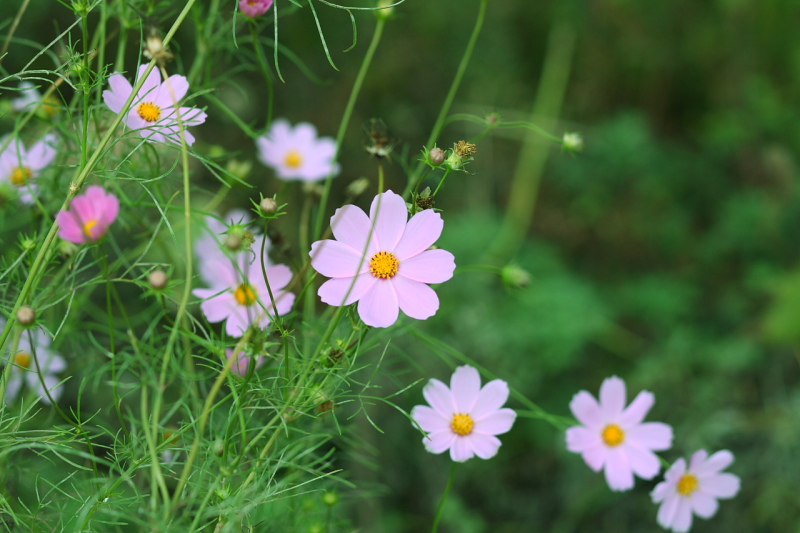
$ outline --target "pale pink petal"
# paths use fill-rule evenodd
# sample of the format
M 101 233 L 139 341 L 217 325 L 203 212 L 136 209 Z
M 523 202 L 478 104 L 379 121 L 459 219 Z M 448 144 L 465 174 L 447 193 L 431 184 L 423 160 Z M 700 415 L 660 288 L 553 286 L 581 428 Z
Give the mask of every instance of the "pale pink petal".
M 499 409 L 499 410 L 492 414 L 480 420 L 475 420 L 474 431 L 476 433 L 492 435 L 498 435 L 508 432 L 511 428 L 516 418 L 516 412 L 509 408 Z
M 475 455 L 482 459 L 490 459 L 496 455 L 502 442 L 496 437 L 489 435 L 472 433 L 467 437 L 464 438 L 468 443 Z
M 220 291 L 216 289 L 195 289 L 191 292 L 197 297 L 206 300 L 201 303 L 201 309 L 209 322 L 214 323 L 224 321 L 230 314 L 230 305 L 232 298 L 229 293 L 223 292 L 222 294 L 218 294 Z
M 443 227 L 443 221 L 440 214 L 432 210 L 425 210 L 414 215 L 408 222 L 402 237 L 393 251 L 398 257 L 402 261 L 417 255 L 424 251 L 436 242 L 441 235 Z
M 720 450 L 709 457 L 704 462 L 699 460 L 697 465 L 689 468 L 698 474 L 698 476 L 703 476 L 719 472 L 723 470 L 732 464 L 734 460 L 733 454 L 727 450 Z M 695 455 L 700 454 L 697 451 Z M 694 462 L 694 455 L 693 457 L 693 464 Z M 704 450 L 701 451 L 705 454 Z
M 678 506 L 672 524 L 672 528 L 675 533 L 683 533 L 688 532 L 691 527 L 693 518 L 691 504 L 691 502 L 686 498 L 682 497 L 678 499 Z
M 37 354 L 39 358 L 42 369 L 48 373 L 59 373 L 66 369 L 66 362 L 64 358 L 56 354 L 49 353 L 46 350 L 40 349 Z
M 570 403 L 570 410 L 579 422 L 591 429 L 599 431 L 605 426 L 599 404 L 593 396 L 586 391 L 581 391 L 575 395 Z
M 718 504 L 717 500 L 709 495 L 699 492 L 694 492 L 690 498 L 692 511 L 699 516 L 706 519 L 711 517 L 718 511 Z
M 122 74 L 114 74 L 108 79 L 111 89 L 103 92 L 103 97 L 104 101 L 111 111 L 115 113 L 120 113 L 124 106 L 132 91 L 132 86 Z
M 359 255 L 365 252 L 377 251 L 377 242 L 373 235 L 372 239 L 376 246 L 366 249 L 367 238 L 369 237 L 371 228 L 371 221 L 364 211 L 353 205 L 347 205 L 337 209 L 330 222 L 331 227 L 334 237 L 340 242 L 347 245 L 356 250 Z
M 423 395 L 430 406 L 440 415 L 447 420 L 451 420 L 456 411 L 455 404 L 450 389 L 442 382 L 436 379 L 430 379 L 423 389 Z
M 448 428 L 448 429 L 428 434 L 422 441 L 427 451 L 431 453 L 438 454 L 452 448 L 452 447 L 456 440 L 457 436 Z
M 98 220 L 98 215 L 95 204 L 86 195 L 84 195 L 74 197 L 70 205 L 70 211 L 75 215 L 78 222 L 82 226 L 91 220 Z
M 727 473 L 721 473 L 708 478 L 700 478 L 700 491 L 710 495 L 716 498 L 725 499 L 734 497 L 739 491 L 741 482 L 739 477 L 733 474 Z
M 635 425 L 641 423 L 655 402 L 655 398 L 653 394 L 647 391 L 641 391 L 627 408 L 626 407 L 617 421 L 624 429 Z
M 420 320 L 424 320 L 434 315 L 437 311 L 439 307 L 439 301 L 435 291 L 425 284 L 410 280 L 398 275 L 393 278 L 390 282 L 396 291 L 398 304 L 404 313 L 410 317 Z
M 43 139 L 36 143 L 31 149 L 28 154 L 28 166 L 31 170 L 38 171 L 46 167 L 52 162 L 56 155 L 55 145 L 57 141 L 55 135 L 46 135 Z
M 599 432 L 591 430 L 581 426 L 574 426 L 566 429 L 566 435 L 567 449 L 572 452 L 580 453 L 586 450 L 598 447 L 606 448 Z
M 179 110 L 180 116 L 184 127 L 196 126 L 204 123 L 207 118 L 207 114 L 201 109 L 194 107 L 180 107 Z M 186 134 L 187 144 L 191 145 L 194 141 L 194 139 L 188 131 L 184 133 Z M 179 142 L 179 137 L 178 133 L 179 129 L 177 125 L 177 118 L 173 118 L 176 122 L 175 131 L 177 142 Z M 174 113 L 170 114 L 174 116 Z
M 154 101 L 158 94 L 158 89 L 161 82 L 160 70 L 155 66 L 151 71 L 137 95 L 137 98 L 150 102 Z M 137 75 L 137 82 L 144 74 L 148 67 L 148 64 L 144 64 L 139 67 Z
M 673 432 L 671 426 L 661 423 L 654 422 L 650 423 L 645 423 L 632 427 L 626 431 L 626 436 L 628 441 L 640 447 L 660 451 L 669 449 L 671 447 L 673 438 Z
M 275 303 L 277 307 L 279 316 L 282 316 L 288 313 L 292 310 L 296 297 L 294 293 L 281 291 L 277 292 L 273 291 L 273 295 L 275 296 Z
M 241 337 L 251 325 L 251 321 L 245 312 L 238 310 L 233 310 L 226 321 L 225 329 L 227 334 L 232 337 Z
M 704 463 L 708 456 L 707 451 L 702 449 L 695 452 L 691 457 L 689 461 L 688 469 L 696 472 L 698 468 Z
M 24 379 L 22 375 L 22 371 L 18 370 L 12 369 L 12 373 L 9 379 L 7 384 L 6 389 L 5 399 L 6 403 L 12 403 L 16 398 L 23 384 Z
M 317 136 L 317 129 L 311 124 L 306 122 L 302 122 L 295 125 L 292 135 L 292 140 L 299 145 L 307 149 L 313 149 Z
M 660 507 L 657 516 L 657 520 L 658 524 L 667 529 L 672 529 L 678 510 L 681 498 L 680 496 L 673 492 L 667 496 L 663 503 Z
M 628 458 L 630 466 L 635 474 L 642 479 L 651 479 L 659 473 L 661 465 L 656 455 L 649 450 L 633 445 L 627 445 L 623 444 L 624 452 Z
M 453 254 L 444 250 L 438 249 L 434 250 L 425 251 L 420 254 L 410 258 L 400 261 L 400 265 L 398 270 L 398 274 L 409 279 L 424 283 L 440 283 L 448 280 L 452 278 L 455 267 L 454 257 Z
M 333 240 L 321 240 L 313 243 L 309 254 L 311 258 L 312 267 L 324 276 L 333 278 L 340 277 L 350 277 L 369 271 L 369 260 L 362 256 L 360 252 L 346 244 Z
M 456 369 L 451 378 L 451 387 L 450 387 L 457 412 L 467 414 L 471 412 L 480 391 L 481 386 L 480 375 L 476 369 L 467 365 L 463 365 Z
M 393 251 L 405 231 L 408 214 L 406 204 L 402 197 L 388 189 L 387 191 L 376 196 L 371 204 L 370 217 L 375 226 L 374 230 L 380 250 L 385 251 Z
M 651 493 L 651 498 L 654 503 L 658 503 L 664 501 L 670 494 L 675 495 L 675 484 L 664 481 L 659 483 L 658 483 L 654 489 Z
M 430 433 L 445 430 L 450 428 L 450 419 L 444 417 L 432 408 L 427 406 L 417 405 L 411 410 L 411 416 L 417 423 L 423 431 Z
M 613 376 L 604 380 L 601 386 L 599 399 L 601 410 L 606 421 L 614 421 L 618 420 L 625 406 L 626 400 L 626 389 L 624 381 L 616 376 Z
M 293 274 L 291 270 L 287 265 L 280 264 L 266 267 L 267 280 L 270 288 L 274 293 L 281 290 L 289 284 L 293 278 Z M 249 271 L 250 280 L 254 287 L 258 289 L 258 292 L 267 295 L 269 293 L 260 263 L 257 261 L 250 266 Z
M 478 421 L 500 409 L 508 399 L 509 393 L 509 388 L 507 383 L 501 379 L 496 379 L 485 384 L 480 391 L 474 407 L 470 413 L 473 419 Z
M 323 302 L 333 306 L 349 305 L 361 299 L 367 291 L 371 289 L 375 283 L 380 283 L 377 279 L 370 275 L 362 275 L 357 277 L 331 279 L 322 284 L 318 290 L 318 295 Z
M 634 476 L 627 455 L 619 447 L 609 449 L 606 455 L 606 460 L 604 472 L 607 481 L 612 491 L 624 491 L 633 488 L 634 484 Z
M 58 401 L 63 393 L 63 387 L 59 385 L 61 379 L 52 375 L 47 374 L 43 376 L 44 385 L 54 401 Z M 37 377 L 36 379 L 37 385 L 36 389 L 41 398 L 42 402 L 46 404 L 51 404 L 50 400 L 45 393 L 45 390 Z M 32 377 L 36 374 L 31 373 Z
M 472 448 L 465 437 L 456 437 L 450 449 L 451 459 L 456 462 L 463 462 L 475 456 Z
M 67 211 L 61 210 L 56 217 L 56 221 L 60 228 L 58 234 L 63 239 L 78 244 L 85 243 L 86 239 L 81 226 L 76 220 L 73 214 Z
M 598 472 L 603 468 L 608 454 L 608 448 L 602 444 L 597 446 L 588 448 L 581 452 L 582 457 L 586 463 L 593 471 Z
M 184 76 L 178 75 L 172 75 L 165 81 L 161 85 L 154 103 L 162 108 L 173 107 L 177 105 L 187 92 L 189 87 L 188 81 Z
M 396 293 L 391 283 L 384 280 L 377 280 L 364 294 L 359 301 L 358 308 L 359 315 L 364 323 L 369 326 L 376 327 L 388 327 L 396 322 L 399 314 L 399 306 Z

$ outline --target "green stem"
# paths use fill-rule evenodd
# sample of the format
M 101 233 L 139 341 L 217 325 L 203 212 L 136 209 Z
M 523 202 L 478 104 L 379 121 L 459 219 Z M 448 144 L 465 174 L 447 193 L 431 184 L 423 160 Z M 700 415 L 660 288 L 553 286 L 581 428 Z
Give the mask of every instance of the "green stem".
M 256 30 L 256 25 L 254 20 L 250 20 L 249 23 L 252 38 L 258 64 L 261 70 L 263 76 L 267 84 L 268 108 L 266 127 L 268 127 L 272 122 L 274 103 L 274 90 L 272 76 L 271 72 L 264 56 L 262 48 Z
M 451 470 L 448 482 L 438 507 L 431 531 L 433 533 L 437 533 L 439 524 L 442 516 L 444 508 L 453 484 L 458 463 L 454 461 L 452 464 Z

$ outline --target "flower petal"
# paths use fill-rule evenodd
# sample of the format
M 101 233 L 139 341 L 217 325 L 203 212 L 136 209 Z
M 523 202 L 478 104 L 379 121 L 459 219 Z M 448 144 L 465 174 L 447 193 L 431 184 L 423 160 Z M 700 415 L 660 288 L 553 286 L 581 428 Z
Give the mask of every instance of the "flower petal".
M 437 311 L 439 307 L 439 300 L 436 292 L 427 285 L 422 283 L 407 279 L 398 275 L 389 282 L 393 287 L 397 295 L 398 304 L 404 313 L 410 317 L 420 320 L 424 320 L 434 315 Z
M 104 101 L 111 111 L 118 114 L 123 108 L 132 91 L 132 86 L 122 74 L 114 74 L 108 79 L 111 90 L 103 91 L 103 97 Z
M 739 492 L 741 482 L 739 477 L 733 474 L 727 473 L 721 473 L 708 478 L 701 478 L 700 483 L 700 491 L 717 498 L 724 499 L 733 498 Z
M 667 424 L 655 422 L 636 425 L 626 431 L 626 441 L 627 441 L 641 448 L 660 451 L 669 449 L 672 446 L 673 434 L 672 428 Z
M 423 431 L 430 433 L 450 429 L 450 420 L 440 415 L 437 411 L 430 407 L 422 405 L 416 405 L 411 412 L 411 416 L 419 425 Z
M 430 406 L 440 415 L 447 420 L 451 420 L 456 411 L 456 407 L 450 390 L 444 383 L 436 379 L 430 379 L 423 389 L 423 395 Z
M 505 408 L 496 411 L 492 414 L 480 420 L 475 420 L 474 433 L 493 435 L 498 435 L 508 432 L 511 428 L 516 418 L 516 412 L 509 408 Z
M 627 428 L 635 425 L 641 423 L 655 402 L 655 398 L 653 394 L 647 391 L 641 391 L 626 409 L 625 408 L 617 422 L 624 428 Z
M 171 75 L 168 79 L 161 83 L 155 103 L 162 108 L 175 107 L 181 101 L 188 91 L 189 85 L 187 78 L 181 75 Z M 181 118 L 184 118 L 182 113 Z
M 61 210 L 56 217 L 56 221 L 60 228 L 58 234 L 63 239 L 78 244 L 85 243 L 86 239 L 81 227 L 71 212 Z
M 333 306 L 349 305 L 361 299 L 379 281 L 375 278 L 369 275 L 361 275 L 356 277 L 342 278 L 334 278 L 329 280 L 322 284 L 318 290 L 318 295 L 323 302 Z
M 418 255 L 409 258 L 405 260 L 401 259 L 398 274 L 399 275 L 412 280 L 424 283 L 440 283 L 448 280 L 452 278 L 455 267 L 454 257 L 452 253 L 440 249 L 424 251 Z
M 347 205 L 337 209 L 330 222 L 331 227 L 334 237 L 340 242 L 350 247 L 356 251 L 359 256 L 366 251 L 368 253 L 373 250 L 366 248 L 366 243 L 370 233 L 371 227 L 371 221 L 364 211 L 356 206 L 352 205 Z M 375 244 L 374 251 L 377 251 L 377 243 L 373 237 Z
M 360 252 L 346 244 L 333 240 L 321 240 L 313 243 L 310 251 L 311 263 L 314 269 L 324 276 L 332 278 L 352 277 L 369 269 L 369 260 L 363 257 Z
M 579 422 L 591 429 L 599 431 L 605 426 L 599 404 L 591 394 L 586 391 L 581 391 L 575 395 L 570 403 L 570 410 Z
M 406 204 L 402 197 L 388 189 L 386 192 L 377 195 L 372 202 L 370 210 L 370 219 L 374 225 L 374 230 L 380 251 L 393 251 L 404 234 L 408 217 Z
M 688 532 L 691 527 L 693 518 L 691 506 L 691 502 L 685 498 L 679 498 L 678 500 L 677 509 L 672 524 L 672 528 L 675 533 L 683 533 Z
M 453 442 L 450 450 L 451 460 L 458 462 L 463 462 L 475 456 L 475 454 L 467 439 L 463 437 L 456 437 Z
M 443 227 L 443 221 L 440 214 L 432 210 L 425 210 L 414 215 L 408 222 L 400 240 L 394 250 L 394 252 L 401 261 L 411 258 L 423 252 L 436 242 L 441 235 Z
M 428 434 L 422 441 L 427 451 L 431 453 L 438 454 L 452 448 L 452 447 L 457 437 L 448 427 L 448 429 Z
M 148 76 L 137 95 L 137 99 L 136 103 L 141 100 L 150 101 L 154 101 L 158 94 L 158 89 L 160 85 L 161 78 L 159 69 L 154 67 L 150 72 Z M 139 66 L 136 79 L 139 81 L 148 67 L 148 64 L 143 64 Z
M 391 283 L 381 280 L 376 280 L 360 299 L 358 306 L 358 312 L 363 322 L 367 325 L 374 327 L 388 327 L 394 324 L 397 320 L 399 313 L 399 307 L 397 295 Z
M 505 381 L 498 379 L 489 382 L 482 387 L 471 413 L 472 418 L 477 421 L 481 420 L 486 416 L 492 414 L 503 406 L 507 400 L 509 395 L 509 389 L 508 385 Z
M 501 445 L 501 441 L 497 437 L 490 435 L 472 433 L 467 437 L 464 438 L 472 449 L 475 455 L 482 459 L 490 459 L 496 455 Z
M 633 471 L 629 463 L 628 456 L 619 447 L 609 449 L 606 455 L 606 460 L 604 473 L 610 488 L 614 491 L 624 491 L 633 488 L 634 484 L 634 480 Z
M 601 410 L 606 421 L 617 421 L 622 413 L 625 406 L 626 398 L 626 389 L 624 381 L 616 376 L 613 376 L 604 380 L 601 386 L 599 399 Z
M 582 426 L 574 426 L 566 429 L 566 435 L 567 449 L 572 452 L 581 453 L 587 450 L 599 447 L 606 449 L 606 447 L 602 440 L 600 433 L 596 431 L 590 430 Z
M 664 498 L 664 501 L 660 507 L 657 516 L 657 521 L 659 525 L 666 529 L 671 529 L 674 523 L 678 510 L 679 505 L 681 498 L 680 496 L 673 492 Z
M 692 494 L 690 498 L 692 511 L 699 516 L 706 519 L 712 517 L 717 511 L 719 506 L 717 500 L 711 496 L 698 491 Z
M 733 454 L 727 450 L 722 450 L 713 454 L 706 460 L 695 466 L 689 468 L 700 476 L 703 476 L 719 472 L 723 470 L 732 464 L 734 460 Z M 698 450 L 695 455 L 699 454 Z
M 624 445 L 624 452 L 628 457 L 629 463 L 634 473 L 639 477 L 643 479 L 651 479 L 659 473 L 661 465 L 656 455 L 650 451 L 633 445 Z
M 457 367 L 451 378 L 451 389 L 453 398 L 457 412 L 466 414 L 471 413 L 479 394 L 481 386 L 480 375 L 476 369 L 468 365 Z

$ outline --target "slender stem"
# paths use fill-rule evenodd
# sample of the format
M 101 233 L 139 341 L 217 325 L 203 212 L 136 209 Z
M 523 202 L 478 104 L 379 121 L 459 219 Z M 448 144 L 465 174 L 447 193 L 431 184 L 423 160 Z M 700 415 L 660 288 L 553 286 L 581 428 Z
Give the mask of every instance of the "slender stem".
M 274 103 L 274 91 L 272 75 L 263 53 L 256 29 L 256 24 L 254 20 L 250 20 L 249 23 L 252 38 L 258 64 L 262 72 L 262 74 L 267 84 L 268 108 L 266 126 L 267 128 L 272 122 Z
M 20 7 L 10 29 L 5 41 L 2 49 L 0 52 L 0 63 L 7 52 L 13 36 L 31 0 L 24 0 L 23 4 Z
M 439 524 L 441 519 L 446 502 L 453 484 L 458 463 L 454 461 L 451 468 L 449 479 L 439 504 L 433 524 L 431 532 L 433 533 L 437 533 Z

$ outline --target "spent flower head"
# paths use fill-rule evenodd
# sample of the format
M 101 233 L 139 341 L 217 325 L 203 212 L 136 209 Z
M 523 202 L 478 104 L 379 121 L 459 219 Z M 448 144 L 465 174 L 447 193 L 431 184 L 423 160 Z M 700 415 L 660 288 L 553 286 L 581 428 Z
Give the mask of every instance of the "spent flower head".
M 510 396 L 507 382 L 498 379 L 489 382 L 482 387 L 479 373 L 475 368 L 466 365 L 457 368 L 451 377 L 450 388 L 437 379 L 431 379 L 422 391 L 429 406 L 419 405 L 412 409 L 411 416 L 427 434 L 423 439 L 423 444 L 429 452 L 437 454 L 449 450 L 452 461 L 462 462 L 476 456 L 487 460 L 496 454 L 502 442 L 495 436 L 510 431 L 517 414 L 511 409 L 502 407 Z
M 90 241 L 96 241 L 105 235 L 108 228 L 117 218 L 119 211 L 119 200 L 113 193 L 107 193 L 101 186 L 89 186 L 83 195 L 77 196 L 73 199 L 68 210 L 59 212 L 56 217 L 56 221 L 59 227 L 58 235 L 62 238 L 73 243 L 80 244 Z
M 406 203 L 400 195 L 387 191 L 376 196 L 371 205 L 369 215 L 352 204 L 338 209 L 331 219 L 331 226 L 335 240 L 324 240 L 313 243 L 310 254 L 312 266 L 321 274 L 331 278 L 320 286 L 318 293 L 322 301 L 333 306 L 349 305 L 358 301 L 358 313 L 365 324 L 375 327 L 388 327 L 395 323 L 401 310 L 410 317 L 423 320 L 435 314 L 439 307 L 438 296 L 427 284 L 444 282 L 452 277 L 455 266 L 453 254 L 444 250 L 428 250 L 441 235 L 444 222 L 438 213 L 428 210 L 416 214 L 409 221 Z
M 278 178 L 285 180 L 296 180 L 308 182 L 318 181 L 339 174 L 339 166 L 334 160 L 336 153 L 336 143 L 332 138 L 324 137 L 318 138 L 316 128 L 308 123 L 300 123 L 292 127 L 288 121 L 282 119 L 274 121 L 268 133 L 256 139 L 259 160 L 265 165 L 274 169 Z
M 473 160 L 473 156 L 477 151 L 476 145 L 463 140 L 454 144 L 452 151 L 445 162 L 451 170 L 463 170 L 464 165 Z

